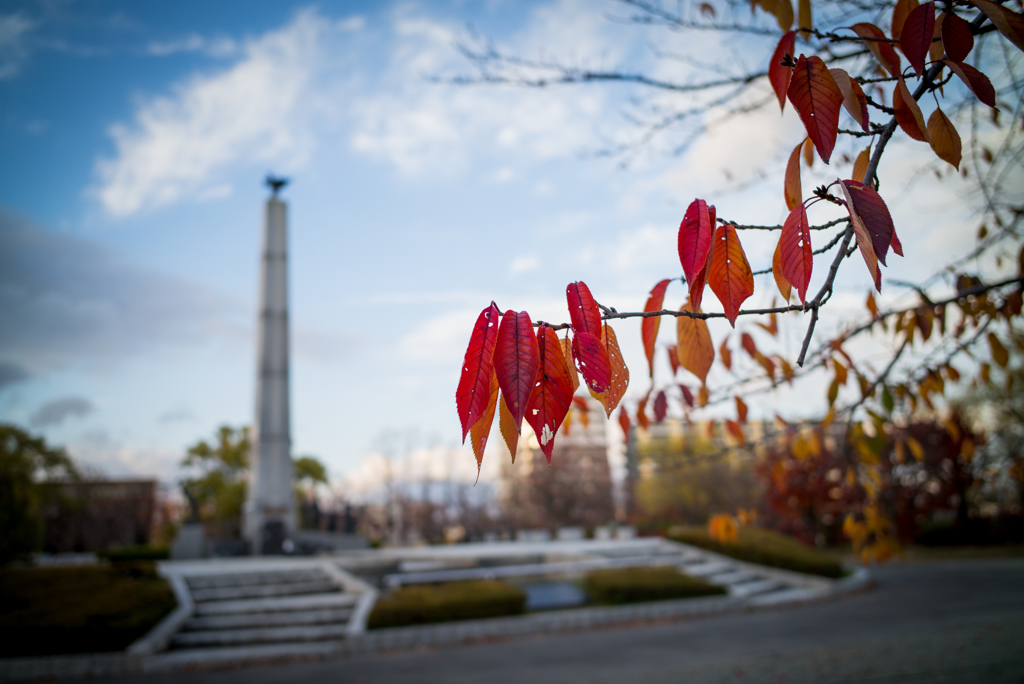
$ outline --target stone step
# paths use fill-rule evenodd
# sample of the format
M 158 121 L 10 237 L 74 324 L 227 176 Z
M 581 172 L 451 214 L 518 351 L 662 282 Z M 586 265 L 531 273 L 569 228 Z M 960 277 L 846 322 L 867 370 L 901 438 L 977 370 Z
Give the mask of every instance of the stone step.
M 325 574 L 319 568 L 282 571 L 242 572 L 226 574 L 204 575 L 194 575 L 186 578 L 186 582 L 191 589 L 207 589 L 269 584 L 281 584 L 322 580 L 326 579 Z
M 756 580 L 732 585 L 728 587 L 730 595 L 741 598 L 746 598 L 778 589 L 785 588 L 785 585 L 773 579 L 756 579 Z
M 201 616 L 297 611 L 303 610 L 351 607 L 355 605 L 359 595 L 351 593 L 335 592 L 284 597 L 215 601 L 195 605 L 195 615 Z
M 333 609 L 321 609 L 259 613 L 242 613 L 189 618 L 183 626 L 183 631 L 199 631 L 287 626 L 326 624 L 347 622 L 352 612 L 350 608 L 335 608 Z
M 756 573 L 746 570 L 739 570 L 731 569 L 724 572 L 706 576 L 707 581 L 720 586 L 727 586 L 750 581 L 758 577 Z
M 705 577 L 729 571 L 734 570 L 735 566 L 727 562 L 715 561 L 705 562 L 685 565 L 681 569 L 684 574 L 696 577 Z
M 203 647 L 236 646 L 290 642 L 339 640 L 346 635 L 348 627 L 344 624 L 296 626 L 190 632 L 180 632 L 173 637 L 171 644 L 172 649 Z
M 263 645 L 185 649 L 167 652 L 151 656 L 146 665 L 146 673 L 158 673 L 214 665 L 247 664 L 299 657 L 326 656 L 338 653 L 341 644 L 336 641 L 321 642 L 298 642 Z
M 320 580 L 280 584 L 256 585 L 202 589 L 197 589 L 190 591 L 194 601 L 198 603 L 210 601 L 217 601 L 256 598 L 282 597 L 295 595 L 327 593 L 340 590 L 335 584 L 325 579 Z
M 778 590 L 751 597 L 748 602 L 749 605 L 765 607 L 785 603 L 808 600 L 821 597 L 825 593 L 821 589 L 811 588 L 792 587 Z

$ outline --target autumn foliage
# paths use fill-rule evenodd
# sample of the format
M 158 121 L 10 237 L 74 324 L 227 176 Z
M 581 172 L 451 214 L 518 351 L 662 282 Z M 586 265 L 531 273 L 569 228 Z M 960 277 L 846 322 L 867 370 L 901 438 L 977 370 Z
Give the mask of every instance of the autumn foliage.
M 796 17 L 790 0 L 768 3 L 754 0 L 751 9 L 772 14 L 782 35 L 764 62 L 764 76 L 783 113 L 790 106 L 802 121 L 805 137 L 795 141 L 778 189 L 789 214 L 781 226 L 739 226 L 702 197 L 690 202 L 678 225 L 677 248 L 681 274 L 657 280 L 640 312 L 619 312 L 601 305 L 584 282 L 571 282 L 565 292 L 570 323 L 533 322 L 527 312 L 502 311 L 493 303 L 481 313 L 472 332 L 456 396 L 459 418 L 480 462 L 497 403 L 503 432 L 513 456 L 524 416 L 550 461 L 552 443 L 571 405 L 578 375 L 609 416 L 616 410 L 624 433 L 665 420 L 672 397 L 685 417 L 709 404 L 731 402 L 737 413 L 723 422 L 735 446 L 746 443 L 747 404 L 742 397 L 746 390 L 766 391 L 816 371 L 832 375 L 825 398 L 830 412 L 822 424 L 842 425 L 841 438 L 828 451 L 828 472 L 840 471 L 841 483 L 800 484 L 773 464 L 770 476 L 780 493 L 827 486 L 827 493 L 843 489 L 839 501 L 853 511 L 845 530 L 855 543 L 887 554 L 898 512 L 884 510 L 879 498 L 888 465 L 887 449 L 913 449 L 905 423 L 918 409 L 936 410 L 932 402 L 961 377 L 951 360 L 986 344 L 992 360 L 980 363 L 979 380 L 990 362 L 1005 368 L 1009 358 L 996 325 L 1004 321 L 1013 340 L 1012 322 L 1020 315 L 1022 262 L 1016 277 L 985 283 L 961 262 L 949 268 L 956 275 L 955 294 L 937 298 L 921 292 L 921 303 L 883 312 L 869 293 L 866 320 L 852 324 L 827 341 L 812 345 L 819 310 L 830 301 L 837 273 L 849 255 L 859 253 L 871 290 L 882 292 L 883 272 L 905 253 L 878 180 L 878 169 L 889 141 L 898 134 L 929 146 L 943 163 L 960 170 L 964 146 L 953 120 L 942 110 L 954 78 L 965 85 L 970 96 L 989 109 L 998 105 L 992 79 L 966 60 L 974 54 L 977 37 L 994 31 L 1010 50 L 1024 50 L 1024 16 L 990 0 L 937 4 L 900 0 L 892 7 L 889 30 L 865 21 L 823 32 L 813 26 L 810 2 L 801 0 Z M 651 386 L 632 408 L 620 405 L 630 379 L 611 322 L 638 316 Z M 852 359 L 843 346 L 858 336 L 879 332 L 886 336 L 894 350 L 882 369 Z M 746 229 L 779 231 L 770 267 L 755 272 L 740 237 Z M 807 325 L 797 357 L 765 348 L 764 334 L 778 339 L 780 315 L 792 313 Z M 659 386 L 654 372 L 660 321 L 665 315 L 677 318 L 675 344 L 668 347 L 673 376 Z M 743 308 L 755 291 L 754 274 L 770 272 L 784 305 L 763 309 Z M 705 321 L 724 317 L 735 330 L 740 316 L 757 316 L 761 348 L 748 328 L 716 345 Z M 739 351 L 757 370 L 725 387 L 708 387 L 708 377 L 715 360 L 732 372 Z M 815 158 L 835 169 L 835 180 L 808 193 L 802 188 L 801 173 Z M 870 144 L 852 159 L 834 154 L 839 136 L 866 137 Z M 941 351 L 905 367 L 898 362 L 907 350 L 930 342 Z M 787 454 L 809 438 L 778 418 Z M 806 209 L 820 203 L 834 207 L 834 220 L 812 226 Z M 673 280 L 686 286 L 686 299 L 678 309 L 663 308 Z M 736 534 L 729 516 L 715 519 L 713 533 L 723 540 Z M 847 382 L 860 389 L 860 399 L 843 404 L 836 401 Z M 721 305 L 722 313 L 702 310 L 707 287 Z M 824 269 L 824 283 L 816 293 L 809 290 L 812 275 Z M 850 45 L 858 51 L 837 57 L 833 45 Z M 687 19 L 661 13 L 661 20 L 690 26 Z M 936 104 L 927 118 L 921 109 L 926 97 Z M 681 371 L 691 374 L 697 384 L 676 381 Z M 991 208 L 1011 243 L 1015 235 Z M 829 241 L 816 237 L 826 230 L 835 231 Z M 946 336 L 957 344 L 939 346 Z

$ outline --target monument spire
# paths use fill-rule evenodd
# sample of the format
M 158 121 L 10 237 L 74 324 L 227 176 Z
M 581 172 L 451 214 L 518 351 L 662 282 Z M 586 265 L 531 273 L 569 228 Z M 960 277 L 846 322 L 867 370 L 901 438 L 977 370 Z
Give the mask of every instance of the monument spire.
M 287 278 L 287 205 L 277 195 L 289 180 L 268 175 L 265 181 L 272 193 L 265 203 L 264 213 L 257 348 L 257 375 L 255 417 L 250 468 L 251 476 L 245 508 L 244 532 L 254 554 L 272 554 L 284 552 L 290 544 L 287 539 L 295 527 L 295 516 L 292 480 L 293 470 L 290 452 L 289 369 L 289 340 Z

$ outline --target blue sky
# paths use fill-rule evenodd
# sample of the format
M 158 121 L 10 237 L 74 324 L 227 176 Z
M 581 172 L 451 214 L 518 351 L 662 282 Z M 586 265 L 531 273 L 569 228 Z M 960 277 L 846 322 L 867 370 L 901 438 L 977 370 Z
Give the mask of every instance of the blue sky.
M 6 3 L 0 9 L 0 322 L 0 420 L 14 421 L 66 446 L 75 458 L 111 476 L 151 474 L 172 482 L 185 447 L 222 425 L 252 422 L 260 217 L 267 171 L 294 177 L 284 196 L 289 203 L 293 364 L 292 393 L 294 453 L 318 455 L 336 478 L 355 471 L 388 430 L 418 430 L 423 445 L 457 448 L 460 435 L 453 399 L 461 358 L 475 315 L 491 301 L 553 322 L 563 321 L 565 284 L 584 279 L 603 304 L 640 309 L 653 283 L 679 274 L 674 233 L 687 203 L 701 195 L 732 220 L 769 223 L 785 217 L 780 183 L 754 181 L 776 174 L 801 133 L 796 116 L 769 108 L 733 126 L 722 126 L 681 155 L 666 154 L 670 139 L 631 159 L 627 167 L 597 151 L 636 136 L 627 89 L 591 87 L 536 90 L 437 83 L 429 78 L 473 72 L 455 46 L 478 33 L 515 52 L 602 67 L 668 69 L 686 79 L 685 67 L 655 61 L 650 40 L 669 48 L 681 38 L 607 20 L 625 14 L 619 5 L 559 0 L 529 3 L 80 2 Z M 971 244 L 974 227 L 956 229 L 971 212 L 958 204 L 896 197 L 889 200 L 908 256 L 899 277 L 909 280 Z M 870 282 L 856 266 L 841 278 L 833 323 L 860 307 Z M 634 378 L 631 397 L 647 390 L 637 322 L 616 327 Z M 884 174 L 902 179 L 931 159 L 918 148 L 895 152 Z M 754 269 L 768 265 L 775 244 L 756 234 L 743 242 Z M 733 59 L 759 65 L 773 48 L 769 42 L 728 47 Z M 925 178 L 916 187 L 926 199 L 950 190 Z M 776 291 L 763 277 L 754 299 L 767 305 Z M 812 173 L 824 180 L 846 172 L 819 164 Z M 783 344 L 792 348 L 803 329 L 798 323 Z M 679 306 L 683 291 L 677 285 L 666 305 Z M 915 238 L 934 228 L 936 238 L 919 245 Z M 665 323 L 662 341 L 670 344 L 674 325 Z M 770 416 L 775 409 L 754 403 L 751 410 Z M 716 345 L 729 329 L 714 325 Z

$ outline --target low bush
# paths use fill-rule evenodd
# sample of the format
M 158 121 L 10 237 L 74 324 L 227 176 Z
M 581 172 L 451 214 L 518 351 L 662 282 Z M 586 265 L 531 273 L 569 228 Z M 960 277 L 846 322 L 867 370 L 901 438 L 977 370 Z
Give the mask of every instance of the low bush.
M 100 558 L 105 558 L 112 562 L 151 561 L 165 560 L 169 558 L 169 548 L 160 546 L 149 546 L 144 545 L 112 549 L 97 554 Z
M 376 603 L 368 619 L 368 629 L 374 629 L 461 620 L 497 617 L 520 614 L 525 611 L 526 595 L 521 589 L 508 583 L 493 581 L 468 581 L 439 584 L 409 586 L 381 596 Z
M 133 561 L 130 569 L 100 566 L 53 568 L 8 569 L 0 571 L 0 657 L 20 657 L 122 650 L 147 632 L 177 605 L 172 592 L 165 581 L 154 574 L 151 562 Z
M 725 594 L 725 589 L 679 573 L 674 567 L 639 567 L 633 568 L 600 570 L 589 573 L 584 581 L 584 588 L 591 600 L 596 603 L 610 605 Z
M 845 574 L 841 563 L 821 552 L 789 537 L 773 531 L 758 528 L 740 527 L 737 541 L 724 543 L 710 538 L 706 527 L 677 526 L 669 529 L 666 535 L 669 539 L 702 548 L 740 560 L 782 569 L 832 578 L 839 578 Z

